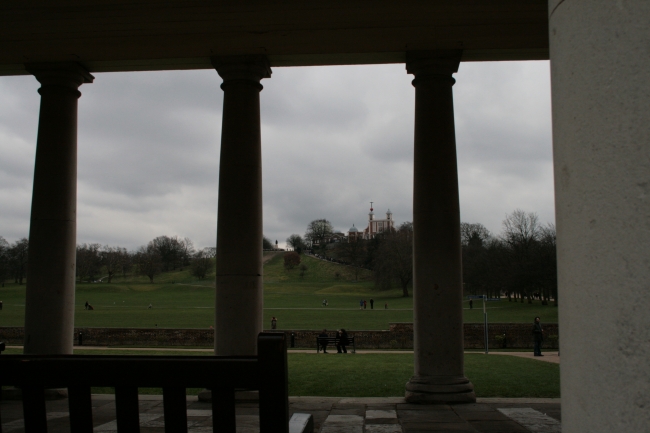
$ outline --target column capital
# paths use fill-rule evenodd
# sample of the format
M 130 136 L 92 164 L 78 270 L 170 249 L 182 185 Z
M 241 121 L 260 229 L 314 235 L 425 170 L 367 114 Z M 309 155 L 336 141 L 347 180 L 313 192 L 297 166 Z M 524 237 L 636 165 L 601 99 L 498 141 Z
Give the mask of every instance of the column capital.
M 415 86 L 421 79 L 438 78 L 452 79 L 452 85 L 455 81 L 450 76 L 458 70 L 462 54 L 462 50 L 432 50 L 430 51 L 411 51 L 406 53 L 406 67 L 407 73 L 414 75 L 413 85 Z
M 30 73 L 44 86 L 52 85 L 66 87 L 76 92 L 83 83 L 92 83 L 94 80 L 94 76 L 90 74 L 86 68 L 80 64 L 75 62 L 52 62 L 50 63 L 29 63 L 25 64 L 25 70 Z
M 260 87 L 259 82 L 265 78 L 270 78 L 272 73 L 268 59 L 265 55 L 242 55 L 238 56 L 215 56 L 211 57 L 211 63 L 218 73 L 223 79 L 225 84 L 232 81 L 250 82 Z

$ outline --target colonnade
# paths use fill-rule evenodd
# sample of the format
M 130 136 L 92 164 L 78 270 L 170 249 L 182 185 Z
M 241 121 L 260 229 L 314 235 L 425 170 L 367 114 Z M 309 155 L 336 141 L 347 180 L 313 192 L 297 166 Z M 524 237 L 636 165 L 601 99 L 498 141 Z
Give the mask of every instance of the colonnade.
M 415 363 L 414 376 L 407 385 L 407 399 L 414 402 L 475 401 L 472 384 L 465 378 L 463 370 L 462 285 L 460 250 L 460 224 L 452 88 L 460 60 L 461 51 L 409 53 L 406 70 L 415 76 L 416 102 L 414 200 L 414 251 Z M 212 57 L 212 64 L 223 80 L 223 106 L 217 235 L 217 273 L 215 327 L 215 354 L 220 355 L 255 355 L 256 337 L 263 327 L 262 242 L 262 185 L 260 107 L 261 80 L 272 75 L 266 56 Z M 94 79 L 78 63 L 27 66 L 41 83 L 41 102 L 30 234 L 30 277 L 27 282 L 27 298 L 25 328 L 25 354 L 72 354 L 73 335 L 76 234 L 76 143 L 78 86 Z
M 650 417 L 650 369 L 650 316 L 645 311 L 650 271 L 648 256 L 650 241 L 650 91 L 647 23 L 650 16 L 650 3 L 644 0 L 577 2 L 548 0 L 552 93 L 554 158 L 562 364 L 561 379 L 563 431 L 578 432 L 646 431 Z M 405 388 L 408 400 L 415 402 L 465 402 L 475 400 L 472 386 L 463 373 L 458 198 L 453 119 L 452 76 L 458 66 L 458 51 L 407 54 L 407 70 L 415 76 L 414 264 L 415 356 L 414 375 Z M 63 354 L 72 352 L 76 229 L 76 134 L 78 86 L 94 79 L 82 66 L 74 63 L 27 65 L 26 69 L 41 82 L 41 103 L 32 206 L 25 328 L 25 352 L 32 354 Z M 267 60 L 260 57 L 213 58 L 213 64 L 225 82 L 219 195 L 217 303 L 215 352 L 219 354 L 254 354 L 254 337 L 262 329 L 261 254 L 262 224 L 259 102 L 260 80 L 271 75 Z M 434 223 L 428 228 L 419 223 L 425 213 Z

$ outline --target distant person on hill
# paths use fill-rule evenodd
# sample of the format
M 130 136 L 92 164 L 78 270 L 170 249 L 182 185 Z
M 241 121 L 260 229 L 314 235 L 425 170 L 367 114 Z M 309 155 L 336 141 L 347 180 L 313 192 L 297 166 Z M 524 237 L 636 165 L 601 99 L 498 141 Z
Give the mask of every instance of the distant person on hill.
M 89 305 L 88 301 L 85 302 L 85 307 L 83 307 L 87 310 Z
M 473 309 L 473 301 L 471 298 L 469 301 L 469 305 L 470 309 Z
M 388 309 L 388 303 L 385 303 L 385 309 Z
M 274 315 L 271 320 L 271 327 L 274 331 L 277 327 L 277 319 Z
M 360 309 L 363 309 L 364 301 L 362 300 L 359 301 Z
M 363 309 L 367 309 L 366 308 L 367 303 L 366 300 L 363 300 Z
M 338 331 L 337 336 L 336 345 L 337 349 L 337 353 L 345 353 L 347 354 L 346 346 L 348 341 L 348 335 L 344 328 Z
M 318 341 L 320 346 L 322 347 L 323 353 L 327 353 L 326 349 L 328 344 L 327 339 L 329 337 L 325 328 L 319 335 L 319 339 Z
M 371 309 L 374 309 L 374 301 L 371 297 L 370 302 Z
M 541 352 L 541 345 L 543 341 L 543 330 L 540 321 L 540 317 L 535 317 L 534 322 L 533 328 L 532 330 L 534 338 L 534 356 L 543 356 Z

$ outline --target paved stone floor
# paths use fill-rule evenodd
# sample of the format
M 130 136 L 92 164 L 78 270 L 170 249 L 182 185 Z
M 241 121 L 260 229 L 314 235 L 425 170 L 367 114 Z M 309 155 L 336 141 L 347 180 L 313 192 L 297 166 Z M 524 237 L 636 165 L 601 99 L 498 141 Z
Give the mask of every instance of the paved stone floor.
M 342 398 L 320 397 L 291 397 L 290 402 L 290 412 L 312 413 L 314 420 L 316 433 L 406 433 L 429 432 L 474 432 L 507 433 L 522 432 L 555 433 L 560 431 L 560 399 L 479 399 L 478 403 L 466 405 L 408 405 L 403 398 Z M 140 396 L 140 420 L 142 433 L 164 432 L 162 396 Z M 107 433 L 116 432 L 114 399 L 112 395 L 93 395 L 93 405 L 94 431 Z M 187 397 L 188 430 L 193 433 L 212 432 L 210 404 L 199 400 L 195 397 Z M 17 401 L 2 401 L 0 405 L 3 433 L 23 433 L 22 404 Z M 47 401 L 48 421 L 48 431 L 52 433 L 69 432 L 69 425 L 67 400 Z M 259 432 L 258 411 L 256 403 L 242 403 L 237 405 L 237 431 L 242 433 Z

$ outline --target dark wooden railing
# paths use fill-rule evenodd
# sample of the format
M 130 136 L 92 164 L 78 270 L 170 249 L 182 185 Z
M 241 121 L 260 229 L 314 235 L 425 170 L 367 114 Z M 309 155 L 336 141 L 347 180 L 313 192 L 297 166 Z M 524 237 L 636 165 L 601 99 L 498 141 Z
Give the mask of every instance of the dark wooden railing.
M 115 396 L 117 427 L 119 432 L 139 432 L 138 387 L 162 387 L 165 428 L 165 432 L 187 432 L 186 388 L 206 388 L 212 390 L 213 431 L 235 433 L 235 389 L 259 390 L 260 433 L 287 433 L 289 429 L 288 383 L 286 341 L 284 333 L 269 332 L 258 335 L 258 356 L 227 357 L 223 356 L 154 356 L 60 355 L 56 356 L 36 355 L 0 355 L 0 384 L 20 387 L 22 391 L 25 433 L 47 432 L 44 388 L 68 388 L 71 433 L 91 433 L 93 429 L 91 397 L 91 387 L 115 387 Z

